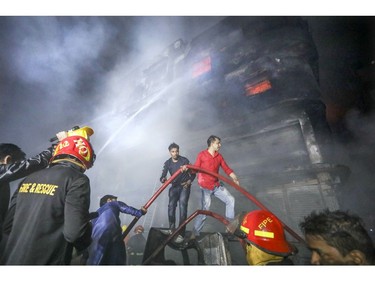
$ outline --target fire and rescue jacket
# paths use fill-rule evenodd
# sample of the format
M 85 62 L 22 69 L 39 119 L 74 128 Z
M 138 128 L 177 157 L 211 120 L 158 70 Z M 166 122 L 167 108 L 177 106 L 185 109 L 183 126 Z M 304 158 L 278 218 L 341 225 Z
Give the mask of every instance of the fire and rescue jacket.
M 119 217 L 120 213 L 129 214 L 138 218 L 142 216 L 142 211 L 128 205 L 121 201 L 112 201 L 105 204 L 97 210 L 99 216 L 92 220 L 92 242 L 88 250 L 88 256 L 87 265 L 126 265 L 126 253 L 125 244 L 122 238 L 122 234 L 121 221 Z
M 221 167 L 225 173 L 229 176 L 233 171 L 228 165 L 221 154 L 216 151 L 213 157 L 207 150 L 202 150 L 198 155 L 194 165 L 218 174 L 219 172 L 219 168 Z M 211 190 L 220 185 L 218 178 L 205 173 L 198 173 L 198 184 L 203 188 Z
M 170 158 L 164 163 L 162 173 L 160 179 L 161 183 L 164 178 L 165 180 L 168 172 L 169 172 L 171 176 L 178 170 L 179 170 L 181 166 L 185 165 L 190 164 L 190 162 L 187 158 L 183 156 L 179 156 L 176 163 Z M 172 182 L 172 186 L 179 186 L 183 183 L 189 180 L 191 180 L 192 183 L 196 176 L 195 174 L 190 172 L 191 171 L 185 171 L 175 178 Z
M 79 251 L 88 247 L 91 241 L 91 225 L 89 219 L 90 193 L 90 184 L 89 179 L 78 166 L 70 162 L 60 162 L 42 170 L 38 171 L 25 178 L 19 185 L 15 211 L 12 228 L 6 245 L 3 263 L 10 265 L 66 265 L 70 263 L 73 246 Z
M 4 164 L 0 164 L 0 227 L 2 227 L 4 219 L 8 209 L 10 197 L 10 187 L 9 183 L 16 180 L 20 179 L 38 170 L 44 169 L 48 166 L 50 158 L 52 157 L 53 148 L 51 146 L 50 148 L 31 158 L 21 161 L 6 165 Z M 1 239 L 1 231 L 0 233 L 0 241 Z

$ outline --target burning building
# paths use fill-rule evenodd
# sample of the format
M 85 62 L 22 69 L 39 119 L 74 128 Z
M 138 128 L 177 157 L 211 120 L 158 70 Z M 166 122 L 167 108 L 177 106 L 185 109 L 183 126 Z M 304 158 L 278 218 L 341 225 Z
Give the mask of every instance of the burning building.
M 141 71 L 136 93 L 139 104 L 150 103 L 149 112 L 154 106 L 166 112 L 182 112 L 182 124 L 187 134 L 179 143 L 187 155 L 196 155 L 207 137 L 212 133 L 221 137 L 227 161 L 236 172 L 243 187 L 294 231 L 299 234 L 298 224 L 303 217 L 312 211 L 326 208 L 334 210 L 339 208 L 338 194 L 350 171 L 348 167 L 332 162 L 330 130 L 326 120 L 326 109 L 321 99 L 318 54 L 307 23 L 301 17 L 227 17 L 188 42 L 179 39 L 169 46 L 151 63 Z M 240 193 L 232 192 L 236 199 L 236 210 L 239 213 L 260 207 Z M 161 222 L 155 214 L 161 210 L 159 203 L 158 208 L 150 208 L 144 222 L 145 228 L 160 227 Z M 205 227 L 206 232 L 218 233 L 222 228 L 220 223 L 214 220 Z M 189 209 L 194 211 L 200 208 L 198 194 L 192 192 Z M 220 214 L 221 204 L 213 201 L 210 209 Z M 298 263 L 306 263 L 303 246 L 299 245 L 301 254 Z M 148 238 L 155 242 L 160 235 L 154 229 Z M 124 111 L 135 113 L 138 108 L 136 104 Z M 223 238 L 215 237 L 217 247 L 221 247 Z

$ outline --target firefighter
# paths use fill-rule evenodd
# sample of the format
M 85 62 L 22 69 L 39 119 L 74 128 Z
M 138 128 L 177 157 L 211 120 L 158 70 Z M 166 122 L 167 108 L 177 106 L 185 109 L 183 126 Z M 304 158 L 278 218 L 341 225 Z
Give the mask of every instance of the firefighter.
M 88 247 L 91 241 L 91 226 L 89 220 L 90 190 L 90 182 L 88 177 L 84 174 L 86 170 L 92 167 L 95 159 L 95 154 L 88 138 L 94 133 L 91 128 L 85 127 L 61 140 L 56 147 L 48 168 L 34 173 L 25 178 L 20 184 L 16 194 L 12 198 L 15 208 L 14 216 L 12 220 L 13 224 L 6 245 L 4 257 L 4 264 L 9 265 L 66 265 L 70 264 L 74 247 L 78 252 Z
M 295 248 L 290 244 L 286 240 L 282 224 L 272 213 L 264 210 L 256 210 L 248 213 L 243 218 L 240 229 L 243 232 L 246 250 L 246 258 L 249 265 L 293 265 L 292 260 L 288 257 L 295 253 Z

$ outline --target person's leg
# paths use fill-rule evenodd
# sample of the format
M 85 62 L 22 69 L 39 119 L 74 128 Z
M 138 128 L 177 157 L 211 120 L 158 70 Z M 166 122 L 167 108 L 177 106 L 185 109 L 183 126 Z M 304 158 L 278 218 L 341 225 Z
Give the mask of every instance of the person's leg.
M 190 187 L 188 188 L 178 187 L 180 188 L 179 207 L 179 215 L 180 213 L 179 220 L 179 225 L 181 225 L 186 219 L 187 218 L 188 202 L 190 194 Z M 186 227 L 185 225 L 181 230 L 181 233 L 179 233 L 183 236 L 185 235 L 185 231 Z
M 235 209 L 234 211 L 235 203 L 235 199 L 227 189 L 223 186 L 216 187 L 213 194 L 220 200 L 225 203 L 226 208 L 225 213 L 226 218 L 230 220 L 233 220 L 235 216 Z
M 201 198 L 202 210 L 209 210 L 211 203 L 211 197 L 212 191 L 205 189 L 201 188 L 202 197 Z M 206 215 L 201 214 L 197 216 L 194 226 L 194 235 L 199 236 L 200 232 L 203 227 L 204 223 L 206 219 Z
M 176 215 L 175 217 L 176 212 L 177 202 L 179 198 L 179 192 L 178 188 L 172 187 L 170 187 L 169 192 L 169 197 L 168 212 L 169 228 L 174 229 L 175 229 L 175 225 Z

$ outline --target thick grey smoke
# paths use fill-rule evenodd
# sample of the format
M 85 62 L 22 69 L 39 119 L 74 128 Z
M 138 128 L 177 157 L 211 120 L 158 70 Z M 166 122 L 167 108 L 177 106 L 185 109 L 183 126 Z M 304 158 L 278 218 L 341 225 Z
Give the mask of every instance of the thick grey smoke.
M 209 105 L 209 101 L 199 100 L 195 111 L 190 110 L 178 98 L 184 95 L 183 81 L 178 80 L 150 98 L 138 96 L 137 86 L 143 70 L 162 55 L 166 47 L 180 38 L 187 42 L 223 18 L 221 17 L 0 17 L 0 105 L 2 142 L 17 143 L 30 157 L 51 145 L 48 140 L 61 130 L 66 130 L 76 125 L 92 127 L 95 132 L 92 142 L 98 157 L 94 167 L 87 172 L 92 184 L 92 211 L 98 207 L 99 198 L 106 194 L 114 194 L 131 206 L 140 207 L 149 199 L 160 185 L 159 178 L 163 163 L 169 156 L 167 148 L 172 141 L 181 145 L 181 154 L 194 161 L 198 150 L 206 147 L 206 140 L 209 135 L 216 134 L 215 130 L 195 131 L 194 124 L 186 125 L 197 113 L 202 103 Z M 361 211 L 358 204 L 362 198 L 371 198 L 367 193 L 372 184 L 370 166 L 372 154 L 367 153 L 367 146 L 373 144 L 373 139 L 368 132 L 372 132 L 373 117 L 348 114 L 348 126 L 360 141 L 360 146 L 353 145 L 349 150 L 358 152 L 360 160 L 345 155 L 348 148 L 344 148 L 338 163 L 352 165 L 355 175 L 346 187 L 353 202 L 345 199 L 347 208 Z M 326 96 L 340 100 L 342 95 L 328 90 L 339 85 L 345 88 L 344 84 L 324 78 L 331 69 L 335 72 L 335 62 L 329 60 L 337 50 L 343 50 L 344 44 L 334 44 L 330 34 L 321 37 L 322 31 L 329 29 L 319 23 L 321 18 L 311 22 L 317 27 L 315 37 L 320 51 L 321 78 L 325 86 Z M 164 192 L 153 206 L 159 210 L 156 216 L 160 225 L 167 222 L 167 192 Z M 221 125 L 215 123 L 217 115 L 206 106 L 207 114 L 199 123 Z M 192 192 L 189 212 L 195 210 L 199 194 Z M 223 142 L 223 155 L 237 155 L 238 151 L 230 151 Z M 129 223 L 132 217 L 122 216 L 123 223 Z M 330 20 L 326 19 L 325 24 L 329 25 Z M 368 188 L 361 189 L 361 184 Z
M 49 146 L 48 140 L 58 131 L 69 129 L 76 125 L 93 127 L 95 133 L 91 140 L 98 156 L 94 167 L 87 172 L 92 182 L 92 211 L 98 207 L 98 199 L 105 194 L 114 194 L 130 205 L 140 208 L 152 195 L 155 188 L 160 186 L 158 179 L 163 163 L 169 156 L 167 148 L 172 141 L 180 142 L 185 134 L 179 120 L 181 116 L 179 105 L 160 104 L 151 112 L 143 113 L 165 96 L 171 93 L 167 90 L 148 100 L 143 100 L 141 105 L 136 103 L 138 99 L 135 87 L 139 80 L 141 71 L 170 44 L 180 38 L 188 41 L 194 36 L 218 21 L 219 17 L 0 17 L 1 77 L 0 88 L 1 92 L 2 142 L 12 142 L 18 144 L 30 157 Z M 169 106 L 171 110 L 165 113 L 165 106 Z M 178 94 L 177 86 L 173 91 Z M 181 154 L 185 150 L 181 146 Z

